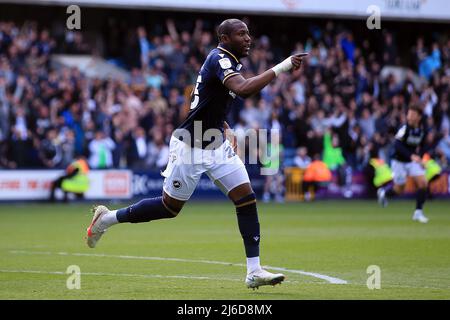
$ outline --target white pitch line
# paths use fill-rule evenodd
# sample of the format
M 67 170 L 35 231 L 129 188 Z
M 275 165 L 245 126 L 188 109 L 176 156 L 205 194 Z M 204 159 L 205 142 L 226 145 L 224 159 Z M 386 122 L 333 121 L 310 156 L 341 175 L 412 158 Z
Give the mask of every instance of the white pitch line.
M 17 254 L 30 254 L 53 255 L 62 255 L 94 257 L 104 257 L 111 258 L 128 259 L 147 260 L 170 261 L 193 263 L 198 263 L 211 264 L 233 266 L 242 267 L 246 267 L 246 265 L 241 263 L 235 263 L 218 261 L 174 258 L 157 257 L 141 256 L 119 255 L 98 254 L 80 253 L 54 252 L 47 252 L 14 250 L 10 253 Z M 263 266 L 264 268 L 309 276 L 324 280 L 332 284 L 346 284 L 349 283 L 345 280 L 317 273 L 300 270 L 290 269 L 279 267 L 267 266 Z
M 317 273 L 312 272 L 308 272 L 300 270 L 290 269 L 279 267 L 265 266 L 265 268 L 280 271 L 295 273 L 313 277 L 321 279 L 333 284 L 346 284 L 349 283 L 345 280 Z
M 86 272 L 81 272 L 80 275 L 95 276 L 107 276 L 130 277 L 155 278 L 166 278 L 183 279 L 206 280 L 214 280 L 239 281 L 239 282 L 242 280 L 227 278 L 215 278 L 200 276 L 176 275 L 154 275 L 138 274 L 116 273 L 108 273 Z M 0 273 L 24 273 L 39 274 L 62 275 L 67 275 L 67 273 L 59 271 L 51 271 L 29 270 L 14 270 L 0 269 Z
M 80 275 L 95 276 L 105 276 L 128 277 L 155 278 L 164 278 L 200 280 L 225 281 L 242 282 L 242 279 L 229 278 L 219 277 L 191 276 L 187 275 L 157 275 L 139 274 L 117 273 L 110 273 L 88 272 L 80 272 Z M 19 269 L 21 270 L 13 269 L 0 269 L 0 273 L 17 273 L 38 274 L 61 275 L 71 275 L 65 272 L 59 271 L 49 271 L 35 270 L 31 270 Z M 300 283 L 297 281 L 291 281 L 287 280 L 286 283 Z

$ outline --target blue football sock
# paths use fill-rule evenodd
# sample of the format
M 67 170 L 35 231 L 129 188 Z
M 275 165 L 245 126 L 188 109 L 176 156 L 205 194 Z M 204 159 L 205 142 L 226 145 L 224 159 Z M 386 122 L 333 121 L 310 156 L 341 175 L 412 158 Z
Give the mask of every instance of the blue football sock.
M 423 206 L 426 200 L 427 193 L 427 189 L 425 187 L 424 189 L 420 189 L 417 191 L 416 198 L 416 209 L 422 210 L 423 208 Z
M 177 216 L 178 212 L 164 203 L 162 197 L 155 197 L 157 198 L 146 199 L 139 201 L 139 202 L 128 207 L 117 210 L 116 216 L 119 223 L 128 222 L 135 223 L 146 222 L 160 219 L 173 218 Z
M 246 255 L 247 258 L 258 257 L 259 255 L 260 231 L 260 225 L 258 219 L 256 203 L 256 197 L 253 193 L 236 202 L 235 201 L 238 223 L 240 232 L 244 243 Z
M 388 197 L 393 197 L 397 196 L 397 194 L 392 184 L 388 185 L 388 186 L 384 188 L 385 192 L 385 196 Z

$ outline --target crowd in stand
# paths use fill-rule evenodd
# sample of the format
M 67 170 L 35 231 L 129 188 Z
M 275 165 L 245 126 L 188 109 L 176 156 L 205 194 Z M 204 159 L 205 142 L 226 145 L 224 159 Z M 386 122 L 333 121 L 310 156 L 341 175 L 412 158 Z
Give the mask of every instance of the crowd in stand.
M 167 163 L 169 137 L 189 110 L 190 93 L 202 63 L 209 52 L 217 43 L 213 25 L 197 19 L 192 28 L 181 28 L 169 18 L 162 27 L 163 32 L 156 35 L 144 27 L 133 29 L 126 55 L 118 58 L 130 71 L 130 82 L 86 78 L 77 68 L 52 68 L 50 61 L 52 53 L 92 53 L 81 32 L 66 31 L 64 38 L 57 38 L 48 30 L 32 22 L 22 24 L 0 21 L 0 168 L 65 168 L 76 155 L 85 155 L 92 168 L 130 168 L 138 170 L 163 169 Z M 347 165 L 355 169 L 363 169 L 372 156 L 389 160 L 392 143 L 396 131 L 405 120 L 405 110 L 410 103 L 418 103 L 423 106 L 429 131 L 426 138 L 430 151 L 443 167 L 448 167 L 450 159 L 450 40 L 444 36 L 427 39 L 420 37 L 410 47 L 410 52 L 400 52 L 396 45 L 395 32 L 382 32 L 384 46 L 379 53 L 368 40 L 357 39 L 350 29 L 336 28 L 336 22 L 329 21 L 325 26 L 309 31 L 306 41 L 293 43 L 291 48 L 277 48 L 268 36 L 261 35 L 254 39 L 250 57 L 242 60 L 244 77 L 251 77 L 264 71 L 280 61 L 285 53 L 309 51 L 302 70 L 280 75 L 257 96 L 245 100 L 237 99 L 228 121 L 233 128 L 280 128 L 285 154 L 284 165 L 304 164 L 308 158 L 316 158 L 322 154 L 324 135 L 329 134 L 334 147 L 340 147 Z M 404 72 L 383 72 L 387 66 L 406 67 Z M 410 54 L 410 64 L 405 66 L 399 58 Z

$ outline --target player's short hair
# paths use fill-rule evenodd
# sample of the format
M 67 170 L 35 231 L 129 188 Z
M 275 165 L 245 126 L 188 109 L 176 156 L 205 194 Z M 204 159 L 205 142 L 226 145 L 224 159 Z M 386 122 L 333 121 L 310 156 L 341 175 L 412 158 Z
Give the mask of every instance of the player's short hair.
M 219 40 L 220 43 L 221 39 L 221 36 L 224 35 L 231 35 L 231 34 L 234 29 L 234 25 L 238 23 L 244 23 L 244 22 L 238 19 L 232 18 L 231 19 L 227 19 L 225 20 L 218 26 L 217 31 L 217 36 Z
M 423 116 L 423 110 L 420 105 L 416 104 L 411 104 L 408 109 L 409 110 L 415 111 L 416 112 L 421 116 Z

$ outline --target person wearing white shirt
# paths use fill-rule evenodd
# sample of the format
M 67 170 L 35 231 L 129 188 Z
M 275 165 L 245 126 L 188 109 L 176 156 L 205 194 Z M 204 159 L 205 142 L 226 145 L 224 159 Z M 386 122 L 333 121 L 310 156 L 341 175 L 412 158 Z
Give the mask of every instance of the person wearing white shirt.
M 153 168 L 156 168 L 160 170 L 164 169 L 168 162 L 169 156 L 169 148 L 164 142 L 163 134 L 159 131 L 154 131 L 153 135 L 153 139 L 148 145 L 147 165 Z
M 296 157 L 295 155 L 294 162 L 295 166 L 301 168 L 301 169 L 305 169 L 309 166 L 311 162 L 311 158 L 307 155 L 307 151 L 306 147 L 301 147 L 297 149 Z
M 95 134 L 95 139 L 89 143 L 89 149 L 90 153 L 89 162 L 90 167 L 96 169 L 101 169 L 108 168 L 112 167 L 113 162 L 112 159 L 112 152 L 115 147 L 115 143 L 110 137 L 106 137 L 102 131 L 97 131 Z

